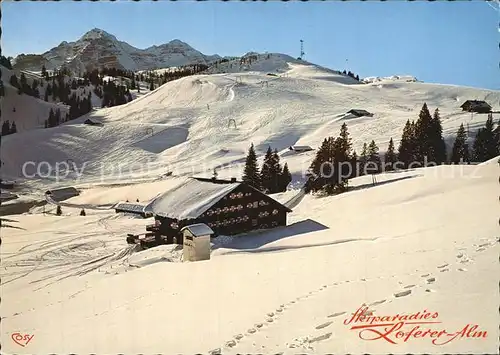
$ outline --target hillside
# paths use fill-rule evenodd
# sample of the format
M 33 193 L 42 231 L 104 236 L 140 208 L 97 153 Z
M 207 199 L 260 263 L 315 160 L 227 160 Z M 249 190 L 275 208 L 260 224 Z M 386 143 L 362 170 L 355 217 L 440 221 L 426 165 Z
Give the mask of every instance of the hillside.
M 100 29 L 94 28 L 86 33 L 80 38 L 73 42 L 64 42 L 42 54 L 22 54 L 16 57 L 13 64 L 15 69 L 40 70 L 43 65 L 48 69 L 54 69 L 64 66 L 76 73 L 104 67 L 131 70 L 135 71 L 193 64 L 207 64 L 220 58 L 216 55 L 204 55 L 187 44 L 177 39 L 159 46 L 152 46 L 145 49 L 139 49 L 119 40 L 114 36 Z
M 72 160 L 79 167 L 85 167 L 79 181 L 99 181 L 116 179 L 147 178 L 154 179 L 172 170 L 177 175 L 201 174 L 210 176 L 216 166 L 221 177 L 240 176 L 246 151 L 252 141 L 261 157 L 269 145 L 279 150 L 284 162 L 288 162 L 297 181 L 311 162 L 314 152 L 296 155 L 286 149 L 292 145 L 309 145 L 316 149 L 326 136 L 338 134 L 341 124 L 347 122 L 354 148 L 359 152 L 364 142 L 374 139 L 383 153 L 392 136 L 397 146 L 405 121 L 416 119 L 422 105 L 425 101 L 431 110 L 439 108 L 449 147 L 460 123 L 469 124 L 470 136 L 486 122 L 486 115 L 472 115 L 461 111 L 460 104 L 469 98 L 483 99 L 494 105 L 499 103 L 500 92 L 462 87 L 412 82 L 397 78 L 369 84 L 362 84 L 343 75 L 311 64 L 283 60 L 281 54 L 276 61 L 273 54 L 270 61 L 263 60 L 257 63 L 264 72 L 253 71 L 221 74 L 191 76 L 170 82 L 125 105 L 92 111 L 88 116 L 103 122 L 103 127 L 89 127 L 82 124 L 83 119 L 72 121 L 51 129 L 28 132 L 12 137 L 6 137 L 3 151 L 17 151 L 15 155 L 2 155 L 4 177 L 19 178 L 20 166 L 26 161 L 46 161 L 54 167 L 57 162 Z M 344 114 L 352 108 L 369 110 L 374 117 L 350 118 Z M 25 140 L 40 142 L 35 149 L 20 148 Z M 289 68 L 278 76 L 268 76 L 268 70 L 285 69 L 283 62 Z M 57 176 L 53 170 L 49 180 Z M 67 177 L 76 178 L 75 171 Z M 236 128 L 230 123 L 233 118 Z
M 140 233 L 149 221 L 116 214 L 111 210 L 87 208 L 87 216 L 80 217 L 78 205 L 112 202 L 117 199 L 152 196 L 176 185 L 167 182 L 110 188 L 91 188 L 67 202 L 75 207 L 63 207 L 63 217 L 54 216 L 49 208 L 29 215 L 10 216 L 2 222 L 2 300 L 4 308 L 2 324 L 3 351 L 14 353 L 19 347 L 9 340 L 12 332 L 24 331 L 35 336 L 26 348 L 32 353 L 113 353 L 258 354 L 292 354 L 361 353 L 458 353 L 493 354 L 498 350 L 498 284 L 499 266 L 497 178 L 499 166 L 494 161 L 478 166 L 447 166 L 381 175 L 379 187 L 371 187 L 370 175 L 352 180 L 353 191 L 337 196 L 322 198 L 307 196 L 295 207 L 286 227 L 239 237 L 215 239 L 210 261 L 179 263 L 179 250 L 167 245 L 136 253 L 125 241 L 125 233 Z M 362 305 L 368 306 L 368 314 L 387 316 L 437 313 L 440 324 L 420 324 L 421 329 L 444 330 L 453 335 L 469 324 L 478 326 L 477 331 L 487 331 L 487 337 L 440 337 L 438 346 L 428 337 L 410 337 L 408 341 L 389 336 L 396 344 L 384 340 L 366 341 L 376 335 L 365 332 L 363 338 L 348 322 Z M 415 325 L 405 324 L 403 330 L 409 332 Z

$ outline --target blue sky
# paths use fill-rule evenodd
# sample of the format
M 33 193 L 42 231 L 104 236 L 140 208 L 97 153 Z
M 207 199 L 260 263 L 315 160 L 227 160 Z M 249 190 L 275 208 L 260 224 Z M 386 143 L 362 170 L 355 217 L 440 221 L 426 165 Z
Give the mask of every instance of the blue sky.
M 64 41 L 75 41 L 91 28 L 100 28 L 114 35 L 119 39 L 139 48 L 162 44 L 174 39 L 180 39 L 205 54 L 240 55 L 250 51 L 286 53 L 295 57 L 300 53 L 300 39 L 304 40 L 305 60 L 335 69 L 349 69 L 362 77 L 410 74 L 423 81 L 488 88 L 500 90 L 500 34 L 499 30 L 500 14 L 483 1 L 429 2 L 422 1 L 408 2 L 402 0 L 385 2 L 371 1 L 341 2 L 337 1 L 315 2 L 222 2 L 218 1 L 202 2 L 187 1 L 167 2 L 69 2 L 2 2 L 2 51 L 5 56 L 14 56 L 21 53 L 42 53 Z

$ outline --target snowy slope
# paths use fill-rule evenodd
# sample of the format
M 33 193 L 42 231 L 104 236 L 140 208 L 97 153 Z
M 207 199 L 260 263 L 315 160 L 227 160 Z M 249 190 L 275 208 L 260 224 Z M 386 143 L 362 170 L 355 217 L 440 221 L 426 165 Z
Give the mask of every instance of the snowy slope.
M 52 129 L 25 133 L 14 139 L 7 137 L 4 142 L 5 148 L 18 153 L 1 159 L 5 162 L 2 172 L 6 178 L 19 178 L 25 161 L 46 161 L 54 168 L 57 162 L 74 161 L 81 175 L 72 171 L 69 177 L 81 179 L 64 183 L 69 184 L 137 178 L 155 178 L 170 171 L 177 175 L 211 175 L 214 168 L 218 168 L 220 177 L 241 176 L 243 160 L 252 141 L 261 157 L 269 145 L 281 152 L 283 162 L 288 162 L 296 181 L 309 165 L 315 153 L 292 154 L 286 149 L 291 145 L 309 145 L 316 149 L 326 136 L 338 134 L 341 124 L 347 121 L 354 147 L 359 153 L 363 143 L 374 139 L 382 152 L 386 149 L 389 139 L 393 137 L 397 146 L 406 119 L 417 119 L 422 104 L 426 101 L 431 111 L 438 107 L 449 146 L 460 124 L 469 124 L 471 137 L 484 123 L 487 115 L 472 115 L 462 112 L 459 106 L 470 97 L 484 99 L 497 109 L 500 98 L 500 92 L 452 86 L 400 81 L 385 83 L 362 84 L 349 82 L 344 75 L 309 64 L 277 61 L 286 64 L 289 69 L 277 77 L 267 75 L 269 68 L 276 68 L 276 59 L 259 63 L 265 72 L 258 71 L 192 76 L 170 82 L 126 105 L 93 111 L 89 116 L 104 122 L 103 127 L 90 127 L 82 124 L 85 118 L 69 122 Z M 374 116 L 346 120 L 344 114 L 353 107 L 373 112 Z M 24 140 L 39 142 L 36 148 L 24 147 Z M 41 171 L 42 175 L 50 173 L 46 165 Z M 49 179 L 56 179 L 56 173 L 53 169 Z M 29 184 L 38 184 L 30 179 Z M 231 124 L 233 118 L 237 128 Z
M 179 263 L 179 251 L 171 245 L 138 253 L 125 243 L 125 234 L 144 231 L 145 220 L 117 215 L 111 211 L 88 210 L 86 217 L 78 216 L 79 209 L 63 207 L 63 216 L 34 214 L 9 217 L 2 225 L 2 351 L 38 353 L 207 353 L 218 348 L 221 354 L 256 353 L 276 354 L 325 354 L 325 353 L 494 353 L 498 350 L 498 206 L 494 191 L 497 191 L 498 164 L 492 162 L 478 166 L 446 166 L 382 175 L 378 187 L 370 187 L 372 177 L 366 176 L 352 180 L 355 190 L 335 197 L 315 198 L 307 195 L 289 217 L 289 227 L 215 242 L 210 262 Z M 434 345 L 430 337 L 397 340 L 393 332 L 389 338 L 396 340 L 396 345 L 381 339 L 371 341 L 360 339 L 360 330 L 350 329 L 353 324 L 345 325 L 360 306 L 367 305 L 374 316 L 393 316 L 437 312 L 440 324 L 422 324 L 422 328 L 455 333 L 470 324 L 487 333 L 486 338 L 440 337 L 440 343 L 453 340 L 444 345 Z M 97 194 L 89 190 L 68 202 L 94 202 L 112 192 L 104 188 Z M 35 336 L 23 350 L 10 339 L 14 331 Z M 159 191 L 156 184 L 136 185 L 143 189 L 148 186 L 150 197 Z M 371 339 L 376 335 L 365 331 L 362 338 Z M 123 195 L 134 190 L 117 187 Z M 409 331 L 413 325 L 405 325 L 403 331 Z
M 44 128 L 44 121 L 48 118 L 50 110 L 60 110 L 63 117 L 69 110 L 69 106 L 59 103 L 47 102 L 25 94 L 18 95 L 17 88 L 11 86 L 9 82 L 10 78 L 14 72 L 1 66 L 2 75 L 2 80 L 5 90 L 5 95 L 2 99 L 2 113 L 1 122 L 7 121 L 16 123 L 17 131 L 19 132 L 39 128 Z M 27 82 L 31 83 L 33 78 L 40 79 L 36 76 L 26 72 Z M 46 88 L 39 88 L 42 98 Z

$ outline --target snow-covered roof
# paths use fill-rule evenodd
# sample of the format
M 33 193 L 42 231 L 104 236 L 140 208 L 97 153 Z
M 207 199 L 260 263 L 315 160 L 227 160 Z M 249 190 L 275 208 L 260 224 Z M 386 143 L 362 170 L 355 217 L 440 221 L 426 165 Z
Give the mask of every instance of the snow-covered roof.
M 293 150 L 313 150 L 313 148 L 309 146 L 301 146 L 296 145 L 289 147 Z
M 118 202 L 114 207 L 115 210 L 118 210 L 130 212 L 141 213 L 145 212 L 145 206 L 143 205 L 125 202 Z
M 221 184 L 198 180 L 194 178 L 189 178 L 178 186 L 167 192 L 161 195 L 151 202 L 146 208 L 150 208 L 154 214 L 159 216 L 181 220 L 186 219 L 194 219 L 198 217 L 220 200 L 227 194 L 238 187 L 241 183 L 235 183 Z
M 185 230 L 188 230 L 194 237 L 205 236 L 214 234 L 214 232 L 210 227 L 205 224 L 201 223 L 197 224 L 195 224 L 186 226 L 181 229 L 181 232 Z

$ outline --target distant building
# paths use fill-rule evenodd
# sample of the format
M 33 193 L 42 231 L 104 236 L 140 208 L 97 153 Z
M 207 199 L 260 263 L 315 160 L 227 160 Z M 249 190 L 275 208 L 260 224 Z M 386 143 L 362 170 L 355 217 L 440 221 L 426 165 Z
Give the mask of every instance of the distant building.
M 186 226 L 199 223 L 204 223 L 214 231 L 214 235 L 234 235 L 260 229 L 266 229 L 287 225 L 287 215 L 291 210 L 265 194 L 242 182 L 238 182 L 234 179 L 229 180 L 218 180 L 214 178 L 190 178 L 179 186 L 161 195 L 149 204 L 146 209 L 151 210 L 157 223 L 157 228 L 160 234 L 167 237 L 167 243 L 173 243 L 174 238 L 179 245 L 183 243 L 181 229 Z
M 361 109 L 352 109 L 346 113 L 349 114 L 353 115 L 357 117 L 364 117 L 362 116 L 372 117 L 373 115 L 373 114 L 365 110 Z
M 462 111 L 481 113 L 490 113 L 492 108 L 489 104 L 484 101 L 478 100 L 466 100 L 460 107 L 464 110 Z
M 289 150 L 297 152 L 303 152 L 312 151 L 313 149 L 312 147 L 308 146 L 291 146 L 290 145 Z
M 152 216 L 151 212 L 146 210 L 144 205 L 125 202 L 121 202 L 116 204 L 113 208 L 114 208 L 116 213 L 127 213 L 139 215 L 144 218 L 147 218 Z

